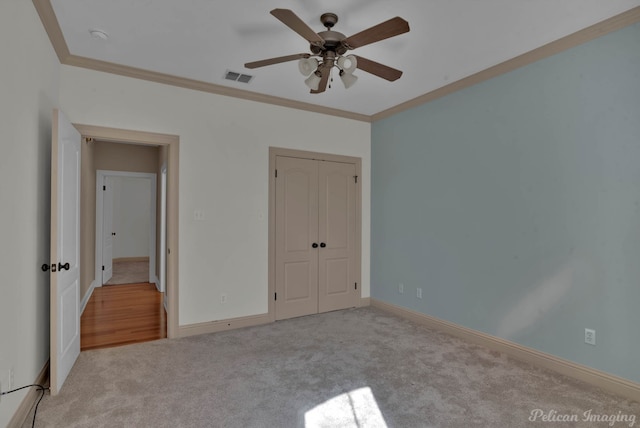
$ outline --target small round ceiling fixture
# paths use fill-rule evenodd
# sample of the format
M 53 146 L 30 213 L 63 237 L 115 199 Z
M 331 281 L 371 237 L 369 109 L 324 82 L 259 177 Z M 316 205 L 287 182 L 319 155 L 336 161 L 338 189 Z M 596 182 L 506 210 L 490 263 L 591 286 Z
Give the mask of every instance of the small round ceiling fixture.
M 92 37 L 97 39 L 106 40 L 109 38 L 109 35 L 105 32 L 101 30 L 95 29 L 90 29 L 89 32 Z

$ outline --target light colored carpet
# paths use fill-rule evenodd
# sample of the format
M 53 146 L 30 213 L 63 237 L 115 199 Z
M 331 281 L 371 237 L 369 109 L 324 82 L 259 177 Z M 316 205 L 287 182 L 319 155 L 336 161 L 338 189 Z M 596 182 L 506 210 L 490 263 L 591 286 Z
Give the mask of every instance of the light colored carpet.
M 119 285 L 124 284 L 145 283 L 149 282 L 149 261 L 113 261 L 113 274 L 109 281 L 104 285 Z
M 585 427 L 630 426 L 628 422 L 584 422 L 584 413 L 590 410 L 592 415 L 622 415 L 640 417 L 640 404 L 608 394 L 579 382 L 513 360 L 500 354 L 423 327 L 370 307 L 304 317 L 246 329 L 83 352 L 58 397 L 45 396 L 38 412 L 36 427 L 266 427 L 271 428 L 310 427 L 544 427 Z M 555 423 L 529 420 L 535 408 L 546 414 L 575 415 L 579 422 Z

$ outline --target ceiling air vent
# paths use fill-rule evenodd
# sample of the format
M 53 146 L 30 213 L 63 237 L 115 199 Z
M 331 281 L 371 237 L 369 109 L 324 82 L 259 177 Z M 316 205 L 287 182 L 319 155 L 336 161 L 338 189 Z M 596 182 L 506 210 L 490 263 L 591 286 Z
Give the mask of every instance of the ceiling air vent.
M 244 83 L 250 83 L 254 76 L 227 70 L 224 77 L 226 80 L 230 80 L 239 82 Z

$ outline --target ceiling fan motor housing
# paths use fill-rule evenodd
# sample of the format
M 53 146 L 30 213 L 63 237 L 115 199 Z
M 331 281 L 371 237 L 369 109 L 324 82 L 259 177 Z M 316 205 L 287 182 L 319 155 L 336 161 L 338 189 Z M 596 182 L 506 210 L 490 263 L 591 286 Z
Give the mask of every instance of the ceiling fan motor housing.
M 328 30 L 326 31 L 318 32 L 318 34 L 325 42 L 323 46 L 310 45 L 311 52 L 314 54 L 320 54 L 326 51 L 330 51 L 334 52 L 339 55 L 343 55 L 349 49 L 341 43 L 346 37 L 345 35 L 336 31 Z
M 325 41 L 323 45 L 317 45 L 311 44 L 310 47 L 311 52 L 316 55 L 320 54 L 324 55 L 325 52 L 329 51 L 334 52 L 338 55 L 342 55 L 349 49 L 341 43 L 346 37 L 345 35 L 339 32 L 331 30 L 338 21 L 338 16 L 334 13 L 328 13 L 321 14 L 320 20 L 327 29 L 328 30 L 316 33 Z

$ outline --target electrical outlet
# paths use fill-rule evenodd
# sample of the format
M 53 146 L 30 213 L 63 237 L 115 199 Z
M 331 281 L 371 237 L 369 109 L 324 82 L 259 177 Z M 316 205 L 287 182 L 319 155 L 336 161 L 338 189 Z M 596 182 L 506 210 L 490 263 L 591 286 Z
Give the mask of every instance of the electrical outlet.
M 221 294 L 221 303 L 224 304 L 227 302 L 227 295 L 225 294 Z
M 0 372 L 0 383 L 2 387 L 1 391 L 5 392 L 12 389 L 13 383 L 13 369 L 1 369 Z
M 592 329 L 589 329 L 585 328 L 585 343 L 592 345 L 596 345 L 596 331 Z
M 417 296 L 417 298 L 422 299 L 422 290 L 421 288 L 417 288 L 416 292 Z
M 403 283 L 399 283 L 398 286 L 398 293 L 403 294 L 404 292 L 404 285 Z

